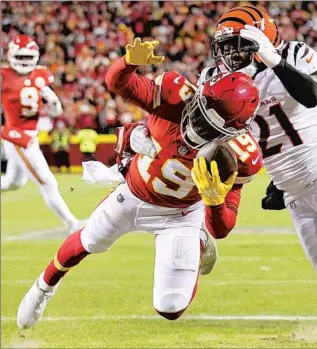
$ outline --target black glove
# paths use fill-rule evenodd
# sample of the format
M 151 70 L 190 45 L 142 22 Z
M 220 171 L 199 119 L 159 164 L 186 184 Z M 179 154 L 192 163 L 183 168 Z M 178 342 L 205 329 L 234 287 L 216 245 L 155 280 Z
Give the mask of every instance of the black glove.
M 274 185 L 273 181 L 271 181 L 266 191 L 266 197 L 262 199 L 262 209 L 267 210 L 281 210 L 285 209 L 284 196 L 284 192 L 280 190 Z

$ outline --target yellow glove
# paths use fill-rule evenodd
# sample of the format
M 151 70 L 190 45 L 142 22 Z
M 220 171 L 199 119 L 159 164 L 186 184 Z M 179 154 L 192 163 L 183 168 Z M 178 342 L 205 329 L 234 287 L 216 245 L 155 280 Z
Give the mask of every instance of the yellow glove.
M 234 172 L 226 182 L 222 184 L 219 174 L 218 167 L 216 161 L 211 161 L 211 175 L 208 170 L 206 160 L 203 156 L 198 159 L 194 159 L 194 165 L 191 172 L 192 177 L 200 194 L 205 205 L 210 206 L 217 206 L 223 204 L 228 193 L 231 190 L 238 172 Z
M 159 45 L 159 41 L 155 40 L 156 41 L 146 41 L 142 43 L 140 38 L 135 38 L 133 45 L 130 44 L 126 45 L 126 54 L 125 59 L 127 64 L 134 65 L 145 65 L 160 64 L 164 61 L 165 57 L 163 56 L 154 56 L 154 50 L 157 45 Z

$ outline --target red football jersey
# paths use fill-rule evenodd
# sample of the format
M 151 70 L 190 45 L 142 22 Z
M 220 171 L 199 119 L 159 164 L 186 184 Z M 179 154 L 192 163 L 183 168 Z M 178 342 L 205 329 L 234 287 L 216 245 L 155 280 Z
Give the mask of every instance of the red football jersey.
M 150 113 L 147 123 L 150 133 L 158 150 L 157 156 L 153 159 L 138 153 L 132 161 L 126 177 L 128 185 L 133 193 L 142 200 L 153 204 L 166 207 L 185 208 L 201 200 L 201 197 L 191 177 L 191 171 L 194 159 L 198 151 L 190 148 L 183 141 L 180 132 L 180 124 L 183 110 L 186 100 L 191 97 L 195 89 L 183 76 L 174 72 L 167 72 L 157 77 L 155 81 L 140 76 L 134 73 L 136 67 L 126 65 L 123 58 L 114 63 L 110 69 L 106 79 L 108 87 L 120 95 L 129 102 L 141 107 Z M 245 134 L 229 142 L 237 155 L 239 166 L 239 171 L 236 184 L 243 184 L 250 180 L 261 168 L 262 161 L 261 150 L 251 135 Z
M 41 89 L 46 86 L 50 85 L 54 80 L 52 73 L 45 67 L 37 66 L 35 70 L 25 75 L 20 75 L 10 67 L 1 67 L 2 81 L 2 103 L 6 125 L 9 126 L 25 130 L 32 130 L 36 129 L 39 113 L 42 103 Z

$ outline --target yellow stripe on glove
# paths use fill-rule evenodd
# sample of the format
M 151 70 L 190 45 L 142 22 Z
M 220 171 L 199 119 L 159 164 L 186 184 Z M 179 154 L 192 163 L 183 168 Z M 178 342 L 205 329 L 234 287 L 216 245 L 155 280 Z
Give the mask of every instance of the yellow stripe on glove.
M 165 56 L 155 56 L 154 51 L 155 47 L 159 45 L 159 41 L 156 40 L 152 41 L 146 41 L 142 43 L 140 38 L 136 38 L 133 44 L 126 45 L 126 54 L 125 59 L 127 64 L 134 65 L 144 65 L 161 64 L 165 60 Z
M 221 182 L 218 167 L 216 161 L 211 161 L 211 175 L 208 170 L 206 160 L 204 157 L 194 159 L 194 164 L 191 173 L 194 182 L 200 194 L 205 205 L 210 206 L 217 206 L 223 204 L 228 193 L 231 189 L 235 181 L 237 175 L 237 171 L 233 173 L 225 183 Z

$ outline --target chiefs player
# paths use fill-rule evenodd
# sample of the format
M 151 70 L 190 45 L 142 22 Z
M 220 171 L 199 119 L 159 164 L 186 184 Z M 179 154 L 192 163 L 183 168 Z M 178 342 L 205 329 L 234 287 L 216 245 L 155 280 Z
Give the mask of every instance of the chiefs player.
M 133 158 L 126 174 L 126 182 L 117 186 L 98 206 L 92 214 L 84 229 L 69 236 L 59 249 L 56 256 L 37 280 L 23 299 L 18 310 L 17 321 L 19 327 L 28 328 L 39 320 L 49 300 L 55 292 L 64 274 L 89 254 L 104 252 L 121 236 L 130 231 L 146 230 L 156 234 L 155 247 L 156 252 L 154 276 L 153 306 L 160 315 L 170 320 L 178 319 L 191 302 L 196 293 L 201 251 L 205 254 L 205 246 L 200 246 L 200 234 L 203 221 L 206 226 L 205 243 L 211 235 L 217 238 L 225 237 L 235 225 L 242 184 L 250 179 L 261 168 L 261 154 L 252 137 L 244 133 L 249 126 L 258 105 L 258 91 L 249 77 L 240 73 L 229 74 L 210 81 L 197 90 L 182 76 L 173 72 L 167 72 L 157 77 L 155 81 L 140 76 L 135 72 L 139 65 L 161 63 L 165 57 L 154 56 L 153 51 L 158 42 L 154 41 L 141 43 L 141 39 L 136 39 L 133 45 L 127 45 L 127 55 L 113 63 L 106 76 L 106 82 L 110 90 L 118 94 L 129 102 L 142 108 L 150 113 L 147 124 L 155 146 L 155 157 L 138 154 Z M 209 140 L 220 139 L 232 140 L 240 161 L 239 176 L 236 172 L 223 184 L 220 179 L 216 162 L 211 163 L 212 177 L 209 172 L 204 158 L 195 159 L 198 149 Z M 226 113 L 222 113 L 217 107 L 222 106 Z
M 51 73 L 46 67 L 38 66 L 39 54 L 39 47 L 31 37 L 24 35 L 20 35 L 9 43 L 8 58 L 9 66 L 1 66 L 2 82 L 2 103 L 5 121 L 5 125 L 2 129 L 2 137 L 4 141 L 4 147 L 8 162 L 6 174 L 1 177 L 1 190 L 9 190 L 16 189 L 24 185 L 30 177 L 40 188 L 43 197 L 49 208 L 68 225 L 70 232 L 74 232 L 78 227 L 78 221 L 70 211 L 58 190 L 58 184 L 47 163 L 39 147 L 37 123 L 43 99 L 48 103 L 50 115 L 54 117 L 62 114 L 62 106 L 57 96 L 49 86 L 54 79 Z

